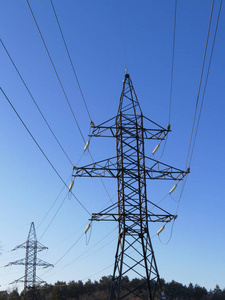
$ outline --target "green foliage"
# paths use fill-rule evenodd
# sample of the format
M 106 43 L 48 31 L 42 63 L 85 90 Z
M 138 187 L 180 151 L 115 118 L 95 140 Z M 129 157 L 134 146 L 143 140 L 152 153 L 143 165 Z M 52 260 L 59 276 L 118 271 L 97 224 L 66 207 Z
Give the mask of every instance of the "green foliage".
M 90 279 L 84 283 L 79 280 L 78 282 L 72 281 L 68 283 L 62 281 L 58 281 L 53 285 L 46 284 L 35 289 L 36 300 L 108 300 L 111 286 L 112 276 L 104 276 L 98 281 L 92 282 Z M 194 285 L 191 283 L 187 286 L 181 284 L 173 280 L 169 283 L 166 283 L 162 278 L 162 282 L 167 300 L 225 300 L 225 290 L 221 290 L 217 284 L 214 290 L 208 292 L 205 288 L 198 285 Z M 126 276 L 122 278 L 121 285 L 121 291 L 136 290 L 136 295 L 128 295 L 124 300 L 133 300 L 148 299 L 147 292 L 142 278 L 142 280 L 135 278 L 131 280 Z M 23 292 L 20 296 L 16 289 L 10 292 L 4 291 L 0 291 L 0 300 L 17 300 L 23 299 Z M 156 299 L 160 299 L 160 291 L 156 291 Z M 27 299 L 29 299 L 29 295 L 27 294 Z M 138 297 L 139 294 L 142 298 Z

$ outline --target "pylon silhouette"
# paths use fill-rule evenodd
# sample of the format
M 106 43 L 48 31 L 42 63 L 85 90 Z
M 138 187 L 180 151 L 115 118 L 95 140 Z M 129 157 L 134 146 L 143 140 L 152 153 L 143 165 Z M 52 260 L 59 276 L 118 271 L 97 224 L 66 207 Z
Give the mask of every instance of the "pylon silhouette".
M 171 214 L 148 200 L 146 190 L 146 180 L 149 179 L 173 180 L 177 182 L 183 179 L 187 172 L 173 167 L 146 156 L 144 149 L 145 140 L 164 140 L 170 130 L 170 126 L 166 129 L 147 118 L 143 116 L 130 76 L 127 73 L 123 82 L 123 87 L 120 99 L 117 116 L 97 126 L 92 123 L 93 130 L 90 137 L 115 137 L 117 154 L 116 156 L 82 167 L 74 167 L 74 177 L 112 177 L 117 179 L 118 202 L 98 213 L 92 214 L 92 220 L 117 221 L 119 230 L 112 281 L 111 290 L 109 299 L 114 300 L 123 299 L 132 294 L 141 299 L 148 299 L 153 300 L 157 298 L 165 299 L 163 291 L 149 232 L 149 222 L 162 222 L 166 223 L 176 218 L 176 216 Z M 133 288 L 123 284 L 122 279 L 129 274 L 140 277 L 142 283 L 137 287 Z M 150 129 L 144 128 L 144 121 L 149 124 Z M 148 209 L 149 203 L 154 209 L 154 213 Z

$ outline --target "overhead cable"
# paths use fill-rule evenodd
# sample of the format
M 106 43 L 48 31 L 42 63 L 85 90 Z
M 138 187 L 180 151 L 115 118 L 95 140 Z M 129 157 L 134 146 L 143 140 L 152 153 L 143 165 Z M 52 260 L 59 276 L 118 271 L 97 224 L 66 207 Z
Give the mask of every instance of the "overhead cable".
M 34 142 L 50 165 L 59 178 L 67 188 L 68 190 L 69 188 L 66 183 L 63 179 L 51 162 L 45 153 L 36 140 L 24 122 L 14 107 L 5 93 L 1 87 L 0 89 L 6 100 L 7 100 L 11 107 L 14 111 L 21 122 L 31 137 Z M 75 195 L 71 192 L 74 197 L 76 200 L 89 215 L 91 215 L 90 213 L 79 200 Z
M 206 77 L 203 94 L 197 123 L 193 145 L 192 142 L 193 135 L 195 124 L 195 120 L 196 118 L 199 99 L 202 81 L 205 62 L 208 44 L 209 36 L 211 25 L 212 18 L 214 5 L 214 0 L 213 0 L 211 10 L 207 36 L 204 54 L 202 67 L 200 80 L 195 109 L 194 117 L 193 121 L 191 134 L 188 151 L 185 169 L 187 169 L 187 164 L 190 167 L 191 162 L 194 148 L 198 130 L 200 119 L 202 109 L 204 100 L 204 97 L 206 89 L 209 72 L 213 53 L 215 43 L 216 35 L 218 27 L 220 15 L 222 4 L 222 0 L 221 1 L 218 15 L 217 20 L 214 36 L 209 63 Z M 179 197 L 176 211 L 175 215 L 179 214 L 178 213 L 179 208 L 181 199 L 188 176 L 188 173 L 187 175 L 183 182 L 182 181 L 182 185 Z M 170 241 L 172 237 L 174 226 L 175 218 L 172 223 L 170 235 L 166 243 L 163 243 L 159 237 L 160 241 L 165 245 L 167 245 Z M 192 144 L 192 149 L 191 154 L 189 160 L 190 149 Z
M 51 127 L 45 117 L 37 103 L 30 91 L 21 74 L 16 66 L 14 62 L 5 45 L 1 39 L 0 40 L 0 41 L 3 47 L 11 62 L 20 78 L 30 96 L 39 112 L 46 124 L 56 141 L 67 158 L 71 165 L 73 165 L 72 161 L 71 160 L 67 154 L 63 147 L 54 133 Z
M 89 252 L 101 242 L 107 237 L 114 231 L 116 231 L 114 230 L 118 228 L 117 227 L 115 228 L 110 232 L 102 238 L 87 250 L 80 255 L 72 261 L 63 267 L 61 270 L 67 267 L 79 259 L 83 256 L 88 252 Z M 85 259 L 90 256 L 96 253 L 100 250 L 101 250 L 116 239 L 117 239 L 117 237 L 111 240 L 111 241 L 104 245 L 100 248 L 98 249 L 94 252 L 90 254 L 89 255 L 84 257 L 83 259 Z
M 170 89 L 169 106 L 169 110 L 168 125 L 170 128 L 171 116 L 172 101 L 173 85 L 173 81 L 174 65 L 175 47 L 176 29 L 177 10 L 177 0 L 175 0 L 175 4 L 174 19 L 174 23 L 173 38 L 172 55 L 171 75 Z M 167 142 L 168 138 L 168 136 L 167 134 L 165 141 L 160 157 L 160 158 L 163 156 Z M 157 151 L 162 141 L 156 147 L 153 151 L 153 154 Z
M 65 185 L 63 185 L 63 187 L 60 191 L 58 195 L 47 212 L 39 224 L 38 223 L 37 229 L 39 228 L 46 218 L 53 207 L 57 201 L 63 191 L 65 187 Z M 68 181 L 70 177 L 69 177 L 66 183 L 68 183 Z
M 83 232 L 78 238 L 66 252 L 58 259 L 54 265 L 55 266 L 67 255 L 78 242 L 84 235 L 85 233 Z M 53 269 L 48 269 L 47 271 L 42 274 L 42 276 L 49 272 L 49 271 Z
M 80 91 L 81 95 L 87 111 L 90 121 L 92 120 L 87 104 L 79 82 L 74 66 L 65 40 L 59 20 L 52 0 L 50 0 L 55 17 L 61 34 L 61 36 L 63 40 L 66 51 L 71 65 L 74 75 Z
M 191 147 L 192 143 L 193 134 L 194 130 L 196 117 L 197 113 L 199 99 L 201 87 L 203 77 L 203 73 L 205 64 L 206 54 L 208 46 L 208 43 L 211 26 L 212 17 L 213 13 L 214 5 L 214 0 L 212 1 L 212 5 L 211 10 L 209 23 L 208 28 L 208 30 L 206 42 L 204 54 L 202 67 L 200 79 L 198 91 L 196 102 L 196 104 L 193 121 L 192 127 L 190 140 L 188 149 L 187 158 L 186 162 L 185 169 L 187 169 L 189 157 Z
M 82 98 L 86 108 L 87 112 L 89 116 L 90 122 L 92 122 L 93 123 L 89 110 L 81 88 L 76 72 L 70 55 L 65 39 L 63 34 L 62 29 L 60 25 L 60 23 L 52 0 L 50 0 L 55 17 L 61 34 L 64 44 L 72 69 L 78 85 Z M 113 203 L 113 202 L 109 193 L 102 179 L 101 180 L 101 181 L 106 192 L 111 202 Z M 89 150 L 89 153 L 93 162 L 94 162 L 94 160 Z M 122 18 L 121 20 L 121 30 L 122 28 Z M 88 142 L 90 143 L 90 139 Z M 124 50 L 125 52 L 125 47 Z M 121 15 L 120 16 L 121 18 Z M 87 143 L 86 144 L 87 146 Z
M 55 218 L 62 206 L 66 199 L 68 195 L 68 192 L 67 192 L 64 198 L 63 199 L 63 200 L 55 213 L 48 225 L 45 230 L 40 237 L 39 240 L 41 240 L 44 235 L 49 228 Z
M 84 235 L 86 233 L 83 232 L 79 237 L 67 251 L 60 257 L 54 265 L 54 266 L 58 264 L 71 250 L 78 242 Z
M 62 90 L 64 95 L 66 99 L 72 114 L 76 123 L 82 138 L 84 142 L 85 145 L 86 143 L 84 136 L 78 123 L 74 113 L 71 106 L 68 98 L 64 89 L 61 81 L 57 72 L 54 64 L 43 37 L 39 27 L 37 23 L 36 19 L 30 5 L 28 0 L 26 0 L 33 18 L 37 28 L 40 36 L 45 48 L 51 63 L 56 75 Z M 108 191 L 101 177 L 101 181 L 106 192 L 111 202 L 113 203 Z M 94 160 L 89 150 L 88 151 L 89 153 L 94 164 Z
M 173 38 L 173 42 L 172 59 L 171 76 L 170 94 L 169 111 L 169 122 L 168 122 L 170 125 L 171 113 L 172 99 L 173 83 L 173 77 L 174 65 L 174 61 L 175 45 L 176 29 L 176 23 L 177 7 L 177 0 L 175 0 L 175 4 L 174 21 L 174 25 Z
M 82 132 L 78 122 L 76 118 L 69 100 L 63 86 L 52 59 L 48 49 L 41 32 L 35 17 L 28 0 L 26 0 L 33 18 L 33 19 L 38 30 L 40 36 L 45 48 L 51 63 L 57 78 L 61 88 L 65 97 L 69 107 L 74 119 L 79 131 L 84 142 L 86 144 L 85 139 Z
M 100 271 L 97 272 L 91 275 L 89 275 L 89 276 L 82 279 L 80 280 L 83 281 L 92 277 L 100 273 L 113 266 L 114 264 L 114 263 L 106 267 Z M 135 251 L 137 250 L 133 249 L 128 255 L 129 255 Z M 155 234 L 155 235 L 150 238 L 154 238 L 157 234 Z M 138 249 L 142 246 L 140 244 L 137 249 Z
M 208 43 L 209 35 L 211 24 L 213 12 L 214 4 L 214 0 L 213 0 L 211 10 L 210 19 L 208 29 L 207 37 L 204 55 L 202 68 L 199 87 L 198 92 L 194 117 L 192 128 L 191 136 L 189 144 L 188 153 L 186 163 L 186 168 L 189 162 L 189 166 L 190 166 L 193 154 L 195 144 L 199 125 L 202 109 L 203 106 L 205 93 L 207 85 L 210 68 L 211 64 L 214 47 L 215 43 L 218 26 L 219 22 L 222 5 L 223 0 L 221 0 L 218 14 L 217 19 L 216 27 L 215 29 L 212 47 L 209 62 L 206 78 L 204 88 L 201 104 L 197 122 L 193 145 L 192 142 L 193 132 L 194 128 L 197 111 L 198 104 L 201 86 L 206 55 Z M 187 175 L 185 179 L 182 183 L 182 186 L 179 198 L 178 200 L 178 204 L 176 214 L 177 214 L 179 208 L 180 202 L 183 192 L 188 176 Z M 189 157 L 191 145 L 192 143 L 192 148 L 190 158 L 189 160 Z
M 206 77 L 205 82 L 202 99 L 197 122 L 195 134 L 193 143 L 192 148 L 191 154 L 190 156 L 189 165 L 191 164 L 193 153 L 195 145 L 197 134 L 199 126 L 200 119 L 203 105 L 208 79 L 211 63 L 214 49 L 217 32 L 220 16 L 222 5 L 223 1 L 221 0 L 218 14 L 216 26 L 214 35 L 212 47 L 210 56 L 208 68 Z
M 87 250 L 74 259 L 74 260 L 67 264 L 62 267 L 59 271 L 60 271 L 64 269 L 78 260 L 79 260 L 82 256 L 84 260 L 85 259 L 91 255 L 92 255 L 101 250 L 105 247 L 107 246 L 117 238 L 117 237 L 112 240 L 98 249 L 94 252 L 90 254 L 87 256 L 83 257 L 85 254 L 89 252 L 101 242 L 113 232 L 117 227 L 110 232 L 102 238 Z M 63 258 L 70 252 L 68 251 L 68 250 L 60 257 Z M 55 275 L 58 271 L 57 271 L 52 274 L 44 277 L 46 278 L 53 275 L 54 273 Z M 80 237 L 76 240 L 75 244 L 79 241 Z M 50 269 L 49 270 L 42 274 L 41 276 L 42 276 L 47 273 Z M 69 250 L 72 248 L 70 246 Z M 73 243 L 72 247 L 74 245 Z M 61 259 L 58 261 L 59 262 Z
M 204 99 L 205 94 L 208 80 L 209 73 L 212 59 L 215 43 L 218 27 L 220 16 L 223 1 L 221 0 L 218 14 L 217 19 L 216 27 L 215 29 L 212 47 L 207 72 L 203 93 L 200 109 L 197 122 L 196 128 L 193 145 L 192 144 L 192 149 L 191 153 L 190 158 L 188 162 L 189 154 L 187 159 L 186 166 L 187 168 L 187 163 L 189 162 L 189 166 L 190 166 L 192 159 L 195 144 L 199 125 Z M 207 37 L 206 47 L 203 61 L 202 72 L 203 73 L 204 66 L 206 53 L 208 40 L 213 10 L 214 0 L 212 4 L 210 19 Z M 184 189 L 188 177 L 188 173 L 185 179 L 182 183 L 182 187 L 181 190 L 175 215 L 177 215 L 179 210 L 180 202 Z M 172 236 L 174 224 L 174 219 L 172 225 L 171 229 L 171 233 L 168 241 L 164 244 L 168 244 Z M 202 74 L 201 75 L 200 84 L 197 99 L 197 103 L 199 99 L 200 90 L 201 86 Z M 195 111 L 194 120 L 195 120 L 198 103 L 197 104 L 196 102 L 196 107 Z M 190 148 L 191 140 L 190 141 L 188 155 L 191 149 Z M 191 137 L 192 139 L 193 131 L 193 125 L 192 127 L 192 133 Z M 194 126 L 194 121 L 193 124 Z

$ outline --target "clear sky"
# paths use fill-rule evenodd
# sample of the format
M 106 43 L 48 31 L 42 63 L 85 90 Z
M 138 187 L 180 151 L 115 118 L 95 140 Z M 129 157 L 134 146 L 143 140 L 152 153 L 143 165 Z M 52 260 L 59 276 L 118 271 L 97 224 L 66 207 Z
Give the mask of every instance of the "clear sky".
M 5 264 L 25 257 L 25 250 L 21 249 L 11 252 L 14 247 L 26 241 L 31 222 L 35 223 L 39 241 L 50 249 L 37 254 L 39 258 L 55 265 L 54 269 L 47 271 L 37 267 L 37 275 L 48 282 L 79 280 L 98 280 L 104 275 L 112 275 L 117 239 L 116 223 L 94 222 L 88 246 L 85 235 L 74 245 L 82 234 L 88 222 L 89 215 L 73 197 L 68 198 L 62 182 L 32 139 L 1 92 L 0 94 L 0 196 L 1 206 L 0 229 L 1 252 L 0 261 L 0 289 L 4 290 L 16 286 L 21 290 L 22 284 L 7 285 L 24 275 L 24 267 L 16 266 L 4 268 Z M 120 0 L 120 7 L 123 31 L 122 36 L 118 1 L 65 1 L 53 0 L 54 5 L 92 120 L 98 124 L 116 115 L 126 66 L 128 69 L 144 115 L 166 128 L 168 121 L 170 92 L 175 1 L 136 1 Z M 191 282 L 212 289 L 218 284 L 224 289 L 225 267 L 225 227 L 224 142 L 225 82 L 225 8 L 223 5 L 220 19 L 196 143 L 191 164 L 191 172 L 187 180 L 170 242 L 166 245 L 171 233 L 170 223 L 159 237 L 155 236 L 152 240 L 160 275 L 167 281 L 175 280 L 187 285 Z M 26 1 L 2 0 L 0 12 L 0 37 L 39 107 L 73 164 L 77 164 L 85 145 L 55 74 L 38 32 Z M 208 0 L 194 1 L 178 1 L 177 12 L 171 121 L 171 131 L 162 156 L 162 148 L 155 154 L 155 158 L 184 170 L 199 84 L 212 2 Z M 60 148 L 46 125 L 3 48 L 0 43 L 0 85 L 37 142 L 62 178 L 70 184 L 73 167 Z M 29 1 L 78 123 L 86 141 L 90 130 L 90 121 L 64 47 L 50 1 Z M 72 191 L 89 212 L 97 212 L 107 205 L 109 198 L 99 179 L 77 178 Z M 92 138 L 89 149 L 96 161 L 116 155 L 116 141 Z M 169 182 L 149 181 L 147 190 L 148 198 L 156 203 L 167 195 L 173 184 Z M 181 184 L 172 197 L 166 197 L 160 204 L 172 213 L 176 213 Z M 206 61 L 207 69 L 220 2 L 216 0 L 213 14 Z M 116 181 L 104 179 L 105 184 L 111 197 L 116 201 Z M 84 154 L 79 162 L 79 166 L 91 163 L 90 155 Z M 146 155 L 150 155 L 156 144 L 146 142 Z M 154 226 L 150 225 L 150 232 L 153 237 L 161 225 Z M 204 72 L 202 88 L 205 82 L 206 72 Z

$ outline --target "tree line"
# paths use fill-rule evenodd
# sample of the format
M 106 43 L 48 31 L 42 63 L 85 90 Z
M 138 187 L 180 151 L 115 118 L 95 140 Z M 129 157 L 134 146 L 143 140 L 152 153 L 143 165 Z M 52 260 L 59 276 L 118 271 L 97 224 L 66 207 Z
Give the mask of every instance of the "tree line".
M 93 282 L 89 279 L 85 284 L 81 281 L 71 281 L 68 283 L 60 281 L 56 282 L 54 285 L 50 284 L 46 284 L 35 288 L 35 298 L 34 295 L 34 291 L 30 290 L 26 295 L 25 299 L 48 300 L 108 300 L 110 291 L 112 276 L 104 276 L 98 281 Z M 167 300 L 225 300 L 225 289 L 221 290 L 217 284 L 214 290 L 207 291 L 207 289 L 198 285 L 194 285 L 191 283 L 187 286 L 173 280 L 167 284 L 162 278 L 162 283 Z M 10 291 L 0 291 L 0 299 L 5 300 L 17 300 L 24 299 L 24 292 L 18 293 L 17 289 Z M 122 285 L 129 289 L 134 289 L 132 288 L 143 286 L 142 280 L 136 278 L 131 280 L 126 276 L 122 278 Z M 137 289 L 137 294 L 143 298 L 131 295 L 124 299 L 128 300 L 148 299 L 147 295 L 147 291 L 143 289 Z M 159 290 L 155 293 L 160 299 Z

